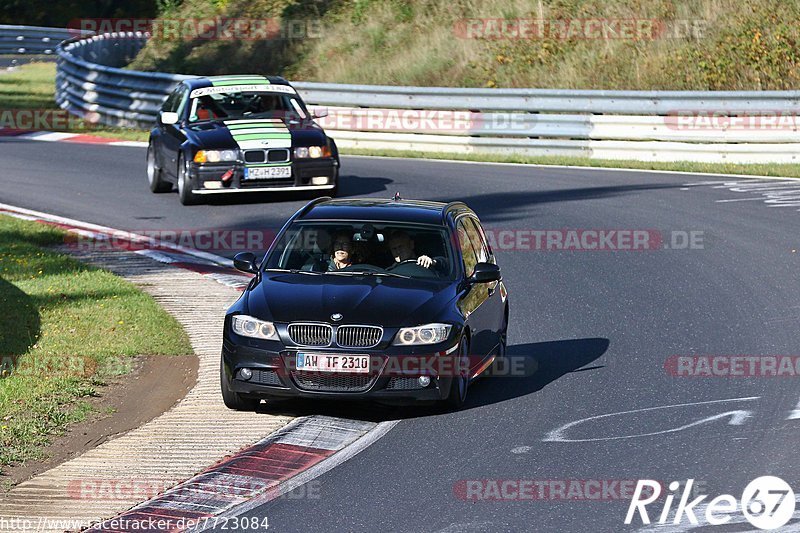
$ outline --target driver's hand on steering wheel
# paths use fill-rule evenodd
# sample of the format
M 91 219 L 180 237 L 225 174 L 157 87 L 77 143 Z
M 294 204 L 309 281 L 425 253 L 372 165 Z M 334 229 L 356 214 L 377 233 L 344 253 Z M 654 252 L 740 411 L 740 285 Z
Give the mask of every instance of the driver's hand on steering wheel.
M 426 255 L 420 255 L 417 260 L 417 264 L 425 268 L 430 268 L 435 262 L 436 261 Z

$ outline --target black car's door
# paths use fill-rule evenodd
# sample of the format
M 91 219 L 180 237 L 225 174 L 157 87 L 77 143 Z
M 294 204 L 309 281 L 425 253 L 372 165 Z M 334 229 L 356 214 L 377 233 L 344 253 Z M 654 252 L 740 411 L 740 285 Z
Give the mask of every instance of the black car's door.
M 459 306 L 466 319 L 466 324 L 469 329 L 470 337 L 470 366 L 473 371 L 479 369 L 497 343 L 498 333 L 496 328 L 497 324 L 496 310 L 493 305 L 494 297 L 497 292 L 496 282 L 489 283 L 475 283 L 467 286 L 459 302 Z M 481 236 L 475 222 L 470 216 L 460 216 L 456 223 L 457 237 L 462 256 L 464 271 L 467 279 L 471 276 L 477 263 L 488 261 L 486 250 L 481 246 Z
M 487 337 L 490 341 L 489 351 L 493 351 L 501 341 L 502 329 L 505 318 L 505 289 L 499 281 L 481 284 L 486 287 L 487 297 L 483 304 L 490 325 Z M 496 260 L 480 223 L 476 218 L 469 217 L 468 225 L 472 224 L 475 229 L 474 233 L 469 233 L 478 257 L 478 262 L 496 264 Z
M 173 177 L 177 177 L 177 161 L 180 148 L 185 139 L 185 137 L 181 131 L 181 121 L 174 124 L 163 124 L 160 114 L 157 122 L 160 132 L 160 152 L 161 168 Z M 162 112 L 166 112 L 177 113 L 180 117 L 188 99 L 188 90 L 184 85 L 179 85 L 170 95 L 162 107 Z

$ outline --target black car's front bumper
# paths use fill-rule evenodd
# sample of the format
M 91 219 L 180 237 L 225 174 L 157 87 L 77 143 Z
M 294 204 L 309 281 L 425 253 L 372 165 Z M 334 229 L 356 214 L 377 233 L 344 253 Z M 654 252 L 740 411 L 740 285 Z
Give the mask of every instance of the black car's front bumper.
M 190 167 L 190 178 L 193 185 L 193 194 L 218 194 L 252 192 L 268 192 L 296 190 L 332 190 L 337 186 L 339 162 L 334 158 L 296 160 L 291 162 L 291 177 L 248 179 L 244 178 L 244 171 L 245 165 L 240 162 L 234 163 L 211 163 L 201 164 L 193 163 Z M 222 180 L 230 170 L 231 174 L 228 179 Z
M 236 345 L 226 339 L 222 349 L 223 369 L 221 378 L 227 381 L 228 389 L 245 396 L 265 399 L 279 397 L 295 397 L 362 400 L 367 399 L 406 402 L 443 400 L 448 396 L 453 377 L 432 375 L 428 372 L 396 371 L 401 365 L 389 359 L 400 357 L 384 351 L 368 351 L 374 370 L 368 374 L 359 374 L 324 372 L 301 372 L 296 369 L 295 362 L 297 351 L 331 353 L 324 349 L 289 348 L 272 351 L 248 346 Z M 251 379 L 242 379 L 241 370 L 247 368 L 253 373 Z M 420 384 L 418 378 L 426 374 L 431 380 L 425 387 Z M 337 350 L 340 354 L 367 354 L 366 350 L 344 352 Z

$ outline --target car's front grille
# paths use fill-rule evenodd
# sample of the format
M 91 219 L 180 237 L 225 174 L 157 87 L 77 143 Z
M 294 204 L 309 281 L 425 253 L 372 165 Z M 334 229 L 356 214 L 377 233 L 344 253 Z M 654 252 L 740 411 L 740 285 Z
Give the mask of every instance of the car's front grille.
M 418 378 L 414 377 L 392 377 L 386 387 L 387 390 L 412 390 L 424 388 L 423 386 L 419 384 Z
M 251 178 L 247 179 L 242 179 L 240 183 L 240 188 L 244 189 L 251 188 L 258 188 L 281 187 L 294 186 L 295 182 L 294 178 L 266 178 L 262 179 L 258 178 Z
M 253 369 L 253 375 L 250 381 L 253 382 L 264 385 L 281 385 L 281 382 L 278 376 L 276 371 L 272 370 L 263 370 Z
M 354 326 L 344 325 L 337 328 L 336 341 L 339 346 L 345 348 L 368 348 L 376 346 L 380 341 L 384 330 L 380 327 L 374 326 Z
M 288 162 L 290 158 L 290 154 L 288 149 L 283 148 L 279 149 L 260 149 L 244 150 L 244 160 L 248 163 L 261 163 L 268 162 L 272 163 L 283 162 Z
M 288 325 L 288 330 L 289 336 L 293 343 L 303 346 L 326 346 L 330 345 L 332 337 L 332 329 L 330 325 L 326 324 L 316 324 L 297 323 Z
M 312 391 L 331 392 L 362 392 L 367 391 L 378 376 L 374 374 L 327 373 L 315 372 L 293 371 L 292 377 L 299 388 Z

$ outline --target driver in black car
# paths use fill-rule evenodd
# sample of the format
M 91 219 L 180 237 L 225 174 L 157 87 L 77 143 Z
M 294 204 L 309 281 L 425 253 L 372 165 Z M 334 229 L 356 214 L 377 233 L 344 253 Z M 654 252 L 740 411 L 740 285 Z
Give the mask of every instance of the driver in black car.
M 432 258 L 426 255 L 416 256 L 414 240 L 404 231 L 400 230 L 392 233 L 388 240 L 388 245 L 395 262 L 387 268 L 391 269 L 407 261 L 416 260 L 416 264 L 425 268 L 441 271 L 444 267 L 444 258 L 440 257 Z

